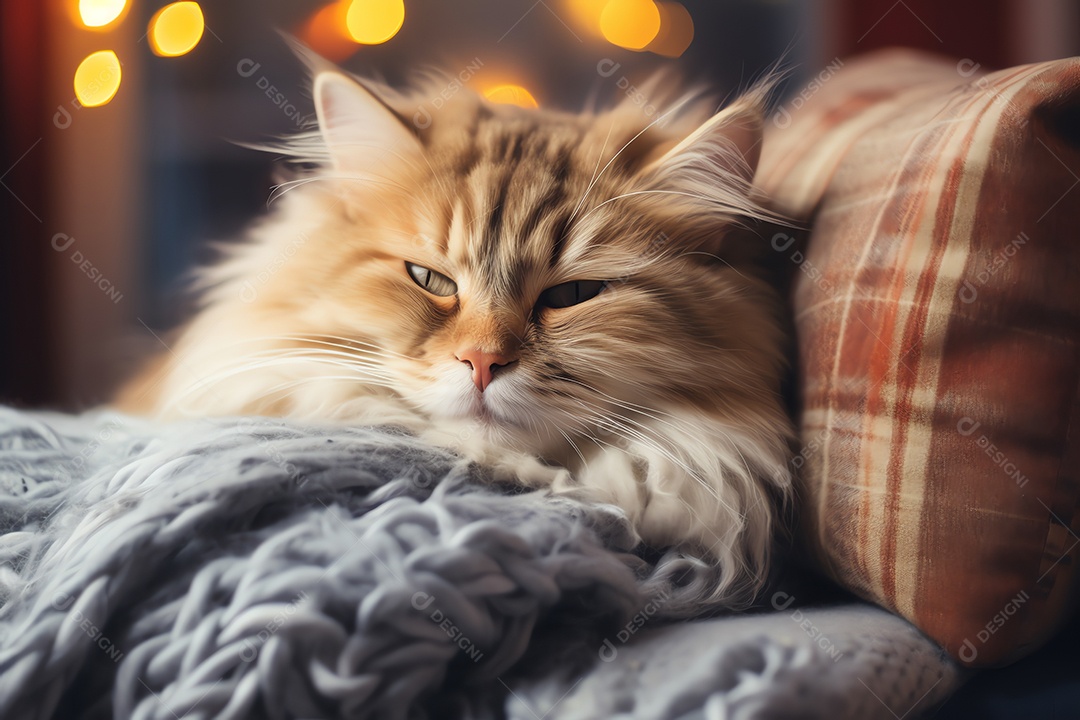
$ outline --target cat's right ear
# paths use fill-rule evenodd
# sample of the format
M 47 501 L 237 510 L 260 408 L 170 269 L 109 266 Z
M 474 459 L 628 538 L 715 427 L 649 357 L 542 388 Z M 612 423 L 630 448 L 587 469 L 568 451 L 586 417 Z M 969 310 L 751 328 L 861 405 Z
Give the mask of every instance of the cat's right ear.
M 317 74 L 314 84 L 314 97 L 319 127 L 335 169 L 347 174 L 383 178 L 391 167 L 415 160 L 423 150 L 422 145 L 415 134 L 390 107 L 365 87 L 339 72 L 327 71 Z

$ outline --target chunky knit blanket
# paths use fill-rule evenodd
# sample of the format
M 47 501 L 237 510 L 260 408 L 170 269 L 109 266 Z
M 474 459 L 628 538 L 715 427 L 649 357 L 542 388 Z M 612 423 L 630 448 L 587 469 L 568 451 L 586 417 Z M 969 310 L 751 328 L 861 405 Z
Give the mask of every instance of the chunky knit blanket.
M 673 554 L 647 560 L 633 553 L 633 535 L 618 510 L 492 484 L 476 466 L 388 430 L 306 426 L 270 419 L 231 419 L 160 425 L 110 413 L 68 416 L 0 410 L 0 718 L 485 718 L 912 718 L 940 703 L 957 684 L 958 672 L 929 641 L 905 622 L 871 606 L 801 607 L 793 593 L 774 589 L 760 612 L 685 621 L 710 578 L 709 569 Z

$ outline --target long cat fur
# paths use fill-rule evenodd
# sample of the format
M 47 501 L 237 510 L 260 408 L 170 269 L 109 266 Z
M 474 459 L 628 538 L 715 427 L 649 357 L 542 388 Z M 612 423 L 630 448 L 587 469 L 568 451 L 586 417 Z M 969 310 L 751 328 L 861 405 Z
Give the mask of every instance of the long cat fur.
M 163 355 L 121 392 L 120 407 L 163 417 L 263 414 L 365 425 L 395 425 L 519 477 L 522 482 L 618 505 L 651 547 L 674 546 L 721 569 L 713 599 L 733 604 L 752 595 L 764 577 L 778 505 L 788 494 L 791 427 L 779 393 L 784 358 L 778 293 L 756 273 L 752 235 L 736 233 L 741 219 L 763 217 L 750 186 L 762 133 L 764 90 L 751 91 L 715 115 L 700 98 L 676 97 L 659 116 L 647 117 L 634 101 L 604 111 L 575 114 L 491 104 L 467 88 L 458 89 L 430 118 L 416 114 L 445 88 L 435 79 L 405 93 L 324 68 L 313 83 L 319 128 L 280 148 L 302 167 L 244 243 L 232 245 L 221 263 L 201 270 L 201 308 Z M 499 371 L 483 394 L 473 387 L 469 368 L 454 356 L 461 344 L 517 354 L 518 362 Z M 535 305 L 542 290 L 572 280 L 607 280 L 599 296 L 559 310 Z M 441 298 L 420 288 L 406 272 L 407 260 L 456 280 L 457 295 Z

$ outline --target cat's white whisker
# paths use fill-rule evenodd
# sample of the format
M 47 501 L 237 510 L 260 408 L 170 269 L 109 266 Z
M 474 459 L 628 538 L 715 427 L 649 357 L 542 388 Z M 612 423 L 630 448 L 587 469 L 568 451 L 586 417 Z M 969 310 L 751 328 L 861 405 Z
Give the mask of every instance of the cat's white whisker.
M 440 186 L 440 187 L 447 196 L 452 196 L 453 194 L 449 185 L 435 168 L 426 154 L 421 156 L 427 165 L 431 173 L 430 177 L 434 179 Z
M 305 341 L 333 344 L 320 338 L 327 338 L 333 341 L 339 341 L 339 345 L 362 352 L 384 357 L 414 361 L 414 357 L 388 349 L 382 346 L 359 339 L 325 334 L 315 334 L 304 337 Z
M 310 383 L 330 381 L 355 382 L 356 378 L 352 375 L 318 375 L 316 376 L 306 377 L 289 380 L 269 388 L 258 397 L 259 400 L 265 399 L 284 390 L 292 388 L 289 393 L 285 393 L 285 397 L 292 395 L 300 388 Z
M 695 468 L 669 448 L 662 446 L 660 438 L 651 436 L 652 428 L 631 418 L 602 413 L 602 407 L 587 400 L 579 398 L 580 405 L 594 412 L 591 422 L 629 441 L 638 443 L 655 451 L 679 467 L 698 483 L 718 501 L 733 512 L 738 512 L 735 508 L 731 507 L 718 493 L 712 484 L 702 475 L 700 470 Z M 681 428 L 683 438 L 690 439 L 694 438 L 693 433 Z M 740 458 L 749 474 L 751 470 L 740 454 Z
M 716 487 L 685 461 L 668 448 L 662 446 L 658 440 L 606 418 L 597 418 L 598 425 L 607 429 L 616 436 L 655 452 L 676 466 L 692 479 L 716 501 L 730 512 L 739 514 L 738 510 L 729 504 L 720 494 Z
M 270 208 L 274 202 L 285 196 L 289 192 L 303 186 L 314 182 L 331 180 L 332 178 L 321 176 L 309 176 L 286 181 L 278 184 L 272 187 L 266 202 L 266 207 Z
M 290 334 L 257 336 L 236 341 L 233 345 L 275 342 L 306 343 L 337 347 L 349 352 L 362 353 L 369 356 L 376 356 L 389 359 L 416 360 L 411 357 L 359 339 L 319 333 L 312 334 Z
M 210 376 L 205 377 L 192 384 L 181 394 L 181 398 L 200 393 L 205 392 L 217 384 L 248 372 L 259 371 L 269 368 L 294 365 L 299 362 L 317 362 L 346 368 L 356 372 L 352 379 L 389 387 L 390 378 L 367 367 L 351 362 L 345 362 L 310 356 L 293 357 L 289 356 L 273 356 L 263 359 L 249 360 L 227 367 Z
M 621 400 L 588 384 L 576 378 L 566 377 L 557 377 L 558 380 L 580 386 L 589 392 L 600 396 L 608 401 L 633 412 L 637 412 L 659 421 L 668 421 L 663 419 L 678 421 L 676 416 L 672 414 L 661 410 L 657 408 L 651 408 L 631 402 L 627 400 Z
M 670 195 L 687 197 L 711 206 L 717 211 L 729 215 L 728 222 L 738 222 L 739 218 L 748 216 L 758 220 L 775 221 L 779 218 L 774 216 L 766 210 L 748 206 L 744 200 L 733 202 L 726 202 L 722 199 L 715 197 L 681 191 L 663 190 L 640 190 L 620 194 L 607 199 L 590 209 L 586 214 L 582 216 L 582 220 L 586 219 L 593 213 L 615 201 L 623 199 L 647 195 Z
M 671 115 L 677 113 L 690 99 L 689 95 L 676 102 L 673 106 L 642 128 L 627 141 L 609 160 L 599 174 L 595 176 L 593 180 L 586 189 L 581 202 L 585 201 L 593 188 L 620 155 L 634 142 L 657 124 L 663 121 Z M 574 213 L 571 218 L 577 213 L 576 207 Z M 586 213 L 586 217 L 590 213 Z
M 589 182 L 581 197 L 575 206 L 567 222 L 568 226 L 573 221 L 581 207 L 586 200 L 590 192 L 598 178 L 600 163 L 602 160 L 615 125 L 614 119 L 609 127 L 603 143 L 597 157 L 593 172 Z
M 323 347 L 306 348 L 302 347 L 276 347 L 250 351 L 243 357 L 261 357 L 265 358 L 288 357 L 334 358 L 344 362 L 354 363 L 360 366 L 383 367 L 371 358 L 363 356 L 351 351 L 345 351 Z
M 350 350 L 345 351 L 328 349 L 324 347 L 318 348 L 275 348 L 258 351 L 249 354 L 250 356 L 285 357 L 311 357 L 316 356 L 341 358 L 345 360 L 374 367 L 382 367 L 373 358 L 367 355 Z
M 587 468 L 588 463 L 583 453 L 570 435 L 555 424 L 551 422 L 551 426 L 554 427 L 559 434 L 576 454 L 580 461 L 582 470 L 583 469 Z

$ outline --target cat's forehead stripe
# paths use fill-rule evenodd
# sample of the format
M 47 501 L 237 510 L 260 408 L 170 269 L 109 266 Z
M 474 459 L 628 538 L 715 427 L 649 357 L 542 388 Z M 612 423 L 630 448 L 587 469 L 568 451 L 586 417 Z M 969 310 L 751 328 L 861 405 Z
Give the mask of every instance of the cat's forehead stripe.
M 569 229 L 571 218 L 571 214 L 564 214 L 560 219 L 555 222 L 552 238 L 552 247 L 549 262 L 549 267 L 554 268 L 559 262 L 567 243 Z
M 621 233 L 598 232 L 598 226 L 621 225 L 634 221 L 620 213 L 596 212 L 605 199 L 621 192 L 628 166 L 618 162 L 598 174 L 606 153 L 597 159 L 595 142 L 590 143 L 588 127 L 576 122 L 537 122 L 529 117 L 509 118 L 486 111 L 467 120 L 453 155 L 445 156 L 446 177 L 454 179 L 453 201 L 444 207 L 450 208 L 444 251 L 462 273 L 470 273 L 475 291 L 495 297 L 515 296 L 524 287 L 530 287 L 537 272 L 552 272 L 561 277 L 560 267 L 581 259 L 594 245 L 592 238 L 622 237 Z M 614 139 L 605 137 L 614 148 L 625 144 L 617 132 Z M 602 262 L 587 272 L 603 274 Z
M 470 143 L 462 155 L 456 166 L 456 175 L 459 183 L 464 183 L 476 169 L 481 157 L 479 150 L 474 143 Z
M 501 237 L 503 230 L 503 219 L 506 213 L 506 207 L 511 180 L 515 169 L 514 165 L 510 166 L 502 175 L 497 183 L 491 205 L 487 214 L 488 218 L 485 231 L 483 235 L 480 247 L 480 253 L 483 258 L 493 257 L 497 252 L 501 243 Z
M 550 224 L 557 228 L 564 224 L 568 216 L 559 209 L 564 202 L 566 195 L 565 188 L 559 183 L 553 183 L 547 187 L 543 196 L 533 206 L 528 212 L 517 231 L 521 242 L 527 242 L 536 234 L 541 224 L 559 212 L 563 218 Z M 552 248 L 549 265 L 554 266 L 557 262 L 562 250 L 562 238 L 556 234 L 551 238 Z

